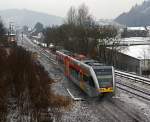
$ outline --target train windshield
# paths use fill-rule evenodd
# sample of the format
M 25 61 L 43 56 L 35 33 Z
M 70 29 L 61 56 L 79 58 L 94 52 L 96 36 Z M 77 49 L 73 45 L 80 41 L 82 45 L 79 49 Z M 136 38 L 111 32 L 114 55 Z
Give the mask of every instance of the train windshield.
M 112 68 L 108 69 L 94 69 L 95 72 L 99 83 L 99 85 L 101 88 L 112 87 L 113 83 L 113 79 Z

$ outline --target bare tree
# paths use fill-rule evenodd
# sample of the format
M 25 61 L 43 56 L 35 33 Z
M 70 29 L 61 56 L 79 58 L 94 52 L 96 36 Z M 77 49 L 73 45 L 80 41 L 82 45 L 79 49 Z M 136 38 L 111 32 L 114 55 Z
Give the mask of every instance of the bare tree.
M 90 16 L 89 13 L 88 7 L 86 6 L 84 5 L 86 4 L 81 4 L 83 5 L 79 6 L 78 11 L 77 21 L 78 25 L 84 25 L 88 23 L 88 20 Z
M 108 64 L 115 65 L 116 65 L 117 55 L 117 51 L 121 49 L 119 47 L 118 49 L 119 42 L 120 44 L 120 39 L 118 37 L 118 32 L 117 28 L 113 27 L 115 26 L 110 26 L 111 25 L 107 26 L 101 26 L 100 29 L 100 36 L 98 46 L 99 44 L 98 49 L 99 60 L 100 59 L 104 60 L 102 61 Z
M 118 29 L 113 26 L 101 26 L 97 25 L 92 15 L 90 15 L 88 7 L 84 4 L 83 4 L 77 9 L 76 9 L 73 7 L 70 8 L 67 15 L 66 22 L 62 25 L 56 28 L 52 28 L 50 27 L 47 32 L 48 38 L 56 45 L 60 45 L 64 47 L 65 49 L 78 53 L 84 54 L 89 56 L 93 58 L 102 59 L 104 63 L 112 64 L 114 65 L 116 64 L 117 56 L 117 51 L 121 49 L 117 47 L 120 42 L 120 40 L 118 38 Z M 109 48 L 108 47 L 107 49 L 108 45 L 112 45 Z M 107 51 L 110 50 L 112 51 Z M 98 55 L 99 57 L 96 56 Z
M 77 13 L 76 9 L 72 6 L 72 8 L 71 6 L 67 14 L 67 18 L 65 23 L 71 25 L 69 24 L 74 24 L 75 25 L 77 21 Z
M 67 44 L 71 43 L 75 43 L 74 44 L 72 48 L 72 51 L 80 53 L 88 54 L 89 52 L 89 46 L 93 45 L 94 47 L 95 41 L 95 37 L 90 33 L 93 33 L 95 35 L 93 32 L 96 31 L 96 26 L 93 17 L 89 14 L 89 10 L 87 6 L 83 4 L 76 10 L 75 8 L 71 7 L 68 13 L 67 18 L 67 22 L 69 22 L 65 24 L 67 24 L 67 30 L 69 30 L 67 35 L 68 39 L 68 43 Z
M 44 28 L 42 23 L 38 22 L 37 22 L 34 27 L 35 31 L 35 34 L 42 32 Z
M 7 43 L 6 30 L 4 26 L 2 21 L 1 20 L 0 18 L 0 46 L 2 44 L 6 44 Z

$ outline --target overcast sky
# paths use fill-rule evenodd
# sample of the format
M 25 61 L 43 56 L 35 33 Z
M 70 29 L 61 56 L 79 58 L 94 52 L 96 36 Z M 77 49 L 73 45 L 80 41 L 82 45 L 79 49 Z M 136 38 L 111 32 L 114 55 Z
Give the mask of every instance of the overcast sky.
M 85 3 L 89 8 L 91 14 L 97 19 L 112 19 L 118 16 L 120 13 L 128 11 L 130 8 L 136 4 L 141 4 L 143 0 L 0 0 L 0 10 L 13 8 L 24 9 L 22 8 L 33 10 L 42 12 L 54 15 L 65 17 L 67 12 L 71 5 L 72 6 L 78 7 L 80 4 Z

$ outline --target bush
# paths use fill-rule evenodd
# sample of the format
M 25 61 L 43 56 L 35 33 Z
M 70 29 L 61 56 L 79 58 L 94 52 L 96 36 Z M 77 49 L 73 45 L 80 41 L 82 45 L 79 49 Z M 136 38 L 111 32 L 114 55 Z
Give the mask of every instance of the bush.
M 49 108 L 59 108 L 68 106 L 70 103 L 69 99 L 67 99 L 64 97 L 55 95 L 51 89 L 52 83 L 54 83 L 54 81 L 49 77 L 48 72 L 46 72 L 42 65 L 36 60 L 32 58 L 32 53 L 28 51 L 27 51 L 21 47 L 16 47 L 7 50 L 6 52 L 6 49 L 0 50 L 1 51 L 0 56 L 0 77 L 1 75 L 0 84 L 0 116 L 4 115 L 5 120 L 7 115 L 8 110 L 7 106 L 8 102 L 8 98 L 14 98 L 16 99 L 16 103 L 17 109 L 19 112 L 19 121 L 24 120 L 20 118 L 24 118 L 26 114 L 26 116 L 30 117 L 31 120 L 34 120 L 41 121 L 42 116 L 46 114 L 42 114 L 44 113 L 49 113 Z M 54 113 L 58 113 L 55 110 Z

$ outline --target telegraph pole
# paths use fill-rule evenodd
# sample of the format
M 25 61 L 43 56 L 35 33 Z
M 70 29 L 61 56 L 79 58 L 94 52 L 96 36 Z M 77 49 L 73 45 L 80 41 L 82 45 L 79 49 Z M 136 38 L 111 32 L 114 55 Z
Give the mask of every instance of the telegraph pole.
M 21 35 L 22 44 L 23 46 L 23 31 Z
M 8 35 L 8 42 L 12 41 L 11 40 L 11 36 L 13 32 L 13 27 L 14 27 L 13 23 L 15 22 L 9 22 L 9 26 Z

